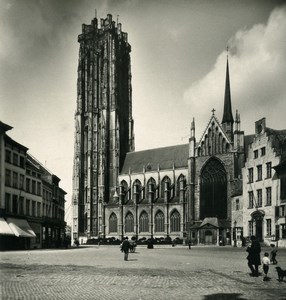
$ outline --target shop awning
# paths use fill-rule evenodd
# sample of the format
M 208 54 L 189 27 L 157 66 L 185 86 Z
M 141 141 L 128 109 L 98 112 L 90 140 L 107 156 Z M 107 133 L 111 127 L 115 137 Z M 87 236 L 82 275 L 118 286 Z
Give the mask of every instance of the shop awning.
M 0 218 L 0 235 L 10 235 L 14 236 L 15 235 L 14 232 L 13 232 L 4 218 Z
M 36 237 L 36 235 L 28 223 L 27 220 L 23 219 L 9 218 L 7 218 L 7 222 L 12 230 L 16 236 L 21 237 Z

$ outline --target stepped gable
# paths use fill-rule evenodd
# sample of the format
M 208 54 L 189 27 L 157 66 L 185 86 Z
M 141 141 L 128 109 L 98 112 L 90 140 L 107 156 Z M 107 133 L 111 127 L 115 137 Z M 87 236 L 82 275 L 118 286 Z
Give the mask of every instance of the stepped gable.
M 272 145 L 275 150 L 277 154 L 281 155 L 281 162 L 282 162 L 286 161 L 286 130 L 277 130 L 266 127 L 266 130 L 265 130 L 268 136 L 270 135 L 273 137 L 272 140 Z
M 159 148 L 144 150 L 135 152 L 131 152 L 127 153 L 121 172 L 121 174 L 128 174 L 130 169 L 130 173 L 142 173 L 144 167 L 146 172 L 153 171 L 157 171 L 158 169 L 163 170 L 172 169 L 175 165 L 175 168 L 187 168 L 188 164 L 189 144 L 181 144 L 183 145 L 178 145 Z
M 248 150 L 249 146 L 253 141 L 254 137 L 255 139 L 255 134 L 250 134 L 252 135 L 245 135 L 244 138 L 244 149 L 246 157 L 248 157 Z

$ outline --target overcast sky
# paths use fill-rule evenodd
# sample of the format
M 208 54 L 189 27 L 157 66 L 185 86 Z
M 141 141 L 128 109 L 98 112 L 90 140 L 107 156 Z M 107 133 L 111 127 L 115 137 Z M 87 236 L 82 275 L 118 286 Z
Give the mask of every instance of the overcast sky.
M 128 33 L 128 38 L 132 48 L 131 57 L 133 97 L 133 112 L 135 131 L 135 150 L 140 150 L 184 143 L 188 143 L 191 121 L 194 116 L 196 123 L 196 136 L 199 140 L 211 116 L 211 110 L 215 107 L 218 120 L 222 119 L 226 61 L 226 48 L 228 44 L 233 116 L 237 108 L 241 116 L 241 126 L 247 135 L 254 132 L 254 121 L 266 116 L 267 126 L 277 129 L 286 129 L 286 10 L 285 1 L 265 0 L 250 1 L 212 0 L 116 0 L 112 1 L 58 0 L 0 0 L 0 34 L 1 38 L 0 51 L 0 120 L 14 127 L 8 134 L 18 142 L 29 148 L 29 152 L 61 179 L 61 187 L 67 191 L 67 208 L 69 207 L 72 191 L 72 177 L 74 130 L 74 113 L 76 109 L 76 89 L 78 54 L 79 45 L 77 39 L 83 23 L 90 24 L 97 9 L 97 18 L 105 18 L 109 12 L 122 23 L 122 30 Z

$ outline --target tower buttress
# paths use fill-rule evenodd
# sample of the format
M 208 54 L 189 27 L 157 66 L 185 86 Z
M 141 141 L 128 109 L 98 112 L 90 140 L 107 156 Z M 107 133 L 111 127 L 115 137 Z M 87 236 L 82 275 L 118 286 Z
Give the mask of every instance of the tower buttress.
M 132 97 L 130 57 L 131 47 L 128 42 L 126 33 L 122 31 L 121 24 L 112 20 L 112 15 L 108 14 L 106 19 L 100 19 L 100 28 L 96 17 L 89 25 L 82 24 L 82 33 L 77 37 L 80 44 L 79 53 L 77 91 L 77 109 L 75 114 L 76 126 L 73 185 L 74 221 L 74 237 L 101 237 L 105 235 L 104 216 L 105 205 L 113 201 L 116 190 L 118 177 L 120 170 L 123 165 L 126 153 L 134 150 L 134 140 L 132 110 Z

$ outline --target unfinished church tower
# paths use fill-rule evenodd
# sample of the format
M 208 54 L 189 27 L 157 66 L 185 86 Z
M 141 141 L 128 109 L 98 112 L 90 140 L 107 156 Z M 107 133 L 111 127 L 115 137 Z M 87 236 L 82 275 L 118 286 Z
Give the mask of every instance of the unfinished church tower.
M 132 109 L 130 56 L 131 48 L 127 39 L 127 33 L 121 32 L 121 24 L 113 22 L 112 17 L 109 13 L 106 19 L 101 19 L 99 25 L 97 18 L 92 19 L 91 25 L 82 25 L 82 33 L 77 37 L 80 44 L 78 68 L 77 95 L 77 108 L 75 114 L 75 145 L 73 177 L 73 238 L 88 238 L 100 236 L 104 230 L 104 208 L 113 198 L 116 191 L 118 175 L 123 164 L 127 152 L 134 151 L 134 143 Z

